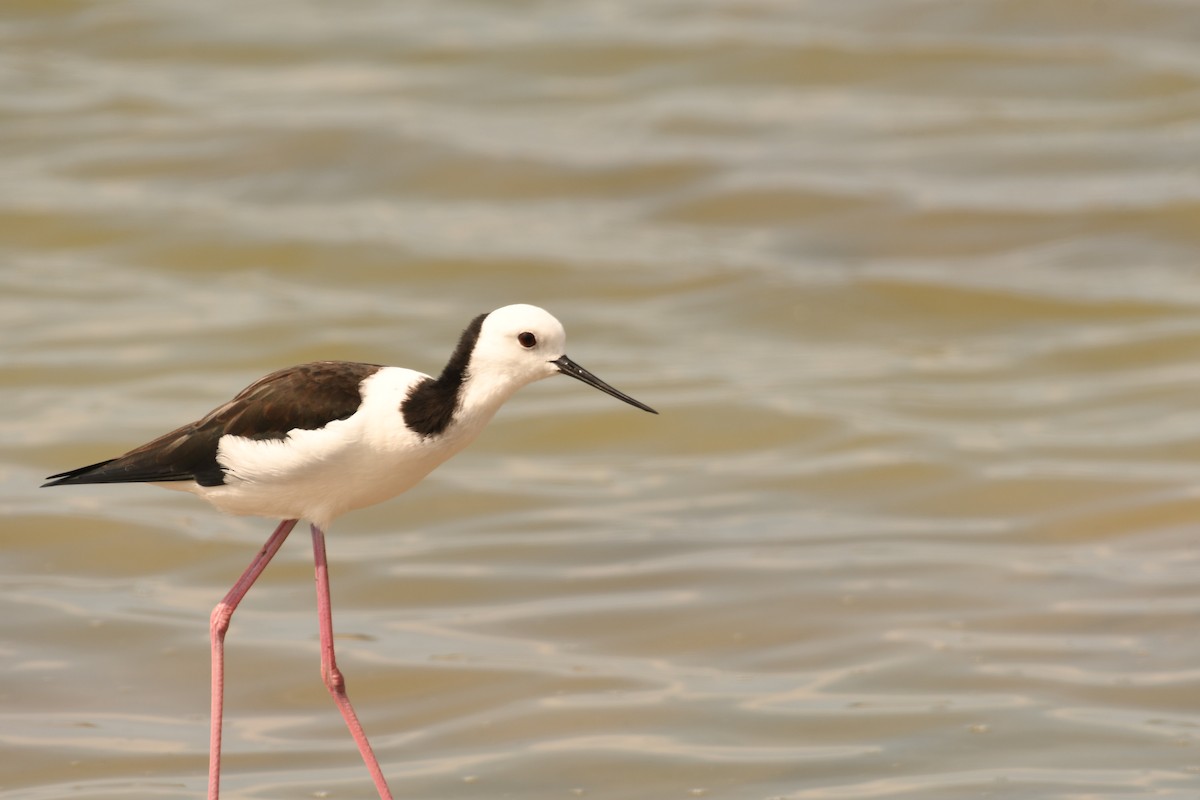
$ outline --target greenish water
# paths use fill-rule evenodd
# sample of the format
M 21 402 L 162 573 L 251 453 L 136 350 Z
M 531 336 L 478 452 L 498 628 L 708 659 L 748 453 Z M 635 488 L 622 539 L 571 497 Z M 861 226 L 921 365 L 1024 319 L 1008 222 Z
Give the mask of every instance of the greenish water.
M 404 498 L 341 518 L 328 539 L 341 668 L 397 798 L 1120 798 L 1200 796 L 1198 520 L 1200 253 L 1200 15 L 1181 2 L 757 2 L 451 3 L 7 2 L 0 20 L 0 799 L 202 797 L 207 759 L 208 613 L 270 532 L 270 521 L 223 517 L 192 498 L 147 487 L 36 488 L 45 475 L 118 454 L 208 410 L 266 371 L 305 360 L 336 357 L 437 370 L 472 315 L 513 301 L 541 304 L 566 323 L 571 357 L 662 413 L 652 418 L 568 380 L 523 389 L 477 443 Z M 371 798 L 371 785 L 320 677 L 309 552 L 303 535 L 288 543 L 238 612 L 229 636 L 225 797 Z

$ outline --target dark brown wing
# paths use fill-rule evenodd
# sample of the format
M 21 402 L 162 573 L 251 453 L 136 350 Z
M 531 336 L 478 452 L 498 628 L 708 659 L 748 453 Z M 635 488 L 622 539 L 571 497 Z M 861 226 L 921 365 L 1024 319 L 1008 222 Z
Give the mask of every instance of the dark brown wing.
M 215 458 L 220 437 L 230 435 L 259 439 L 281 439 L 294 429 L 318 429 L 335 420 L 348 418 L 356 412 L 361 401 L 360 387 L 363 380 L 381 369 L 381 365 L 331 361 L 309 363 L 284 369 L 265 376 L 244 389 L 233 399 L 197 421 L 181 427 L 116 458 L 50 476 L 44 486 L 93 483 L 161 482 L 192 480 L 207 487 L 224 483 L 224 472 Z

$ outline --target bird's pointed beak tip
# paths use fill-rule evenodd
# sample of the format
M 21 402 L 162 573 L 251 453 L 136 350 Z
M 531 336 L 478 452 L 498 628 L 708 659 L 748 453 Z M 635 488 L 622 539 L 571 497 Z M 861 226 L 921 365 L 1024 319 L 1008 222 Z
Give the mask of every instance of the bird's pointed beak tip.
M 635 407 L 653 414 L 659 414 L 656 410 L 618 390 L 597 377 L 564 354 L 551 362 L 558 367 L 559 372 L 581 381 Z

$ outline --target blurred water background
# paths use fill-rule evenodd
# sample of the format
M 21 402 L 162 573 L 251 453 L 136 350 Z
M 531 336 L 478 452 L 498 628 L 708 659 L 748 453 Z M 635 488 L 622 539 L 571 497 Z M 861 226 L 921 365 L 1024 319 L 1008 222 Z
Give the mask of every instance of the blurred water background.
M 1200 495 L 1200 173 L 1200 6 L 1176 0 L 719 0 L 316 2 L 5 0 L 0 26 L 0 799 L 202 797 L 207 749 L 208 613 L 271 530 L 271 521 L 223 517 L 193 498 L 144 487 L 36 488 L 45 475 L 115 455 L 209 410 L 265 371 L 314 358 L 365 360 L 437 370 L 471 316 L 513 301 L 541 304 L 566 323 L 573 358 L 662 413 L 653 418 L 565 379 L 524 389 L 474 446 L 405 498 L 342 518 L 329 535 L 340 663 L 397 798 L 868 799 L 873 798 L 1200 798 Z M 320 678 L 307 535 L 298 531 L 246 600 L 230 630 L 225 797 L 371 798 L 374 792 Z

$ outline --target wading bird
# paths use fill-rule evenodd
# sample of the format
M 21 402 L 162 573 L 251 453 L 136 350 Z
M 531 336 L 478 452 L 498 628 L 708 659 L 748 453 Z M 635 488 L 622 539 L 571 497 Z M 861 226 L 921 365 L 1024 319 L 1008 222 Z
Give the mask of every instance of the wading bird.
M 382 799 L 391 800 L 390 790 L 348 696 L 335 659 L 324 532 L 339 515 L 401 495 L 476 438 L 503 403 L 524 385 L 558 374 L 568 375 L 652 414 L 656 411 L 604 382 L 566 356 L 564 328 L 552 315 L 533 305 L 510 305 L 476 317 L 467 327 L 438 378 L 405 368 L 350 362 L 315 362 L 280 370 L 258 380 L 206 416 L 113 459 L 50 476 L 45 486 L 141 482 L 194 493 L 223 511 L 283 520 L 211 615 L 210 628 L 212 663 L 210 755 L 208 798 L 216 800 L 219 794 L 224 672 L 224 638 L 235 609 L 300 519 L 310 521 L 315 564 L 322 675 L 356 743 Z

